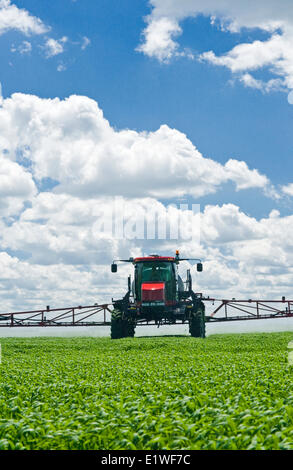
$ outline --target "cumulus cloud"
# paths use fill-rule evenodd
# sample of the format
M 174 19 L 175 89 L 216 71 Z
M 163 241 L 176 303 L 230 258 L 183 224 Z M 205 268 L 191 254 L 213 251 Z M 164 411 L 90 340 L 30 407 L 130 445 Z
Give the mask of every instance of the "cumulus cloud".
M 248 216 L 239 210 L 241 209 L 233 204 L 226 204 L 222 206 L 206 206 L 202 215 L 201 234 L 202 238 L 206 243 L 219 244 L 244 240 L 259 239 L 265 237 L 264 229 L 259 224 L 256 219 Z
M 43 47 L 45 54 L 47 58 L 50 58 L 63 53 L 64 51 L 64 45 L 68 40 L 69 39 L 65 36 L 58 40 L 52 38 L 48 38 L 46 41 L 45 45 Z
M 30 42 L 28 41 L 23 41 L 20 45 L 16 46 L 13 44 L 11 48 L 11 52 L 17 52 L 21 54 L 22 55 L 26 54 L 30 54 L 32 50 L 32 46 Z
M 81 47 L 82 50 L 84 50 L 91 44 L 91 40 L 88 37 L 84 36 L 82 40 Z
M 0 0 L 0 35 L 5 33 L 11 30 L 16 30 L 26 35 L 38 34 L 42 34 L 46 33 L 49 29 L 40 19 L 31 15 L 27 10 L 18 8 L 15 4 L 12 4 L 10 0 Z
M 233 204 L 225 204 L 221 206 L 208 206 L 202 211 L 199 222 L 198 215 L 193 215 L 193 224 L 200 224 L 201 230 L 200 245 L 192 240 L 159 240 L 115 239 L 110 231 L 102 233 L 99 217 L 103 213 L 111 219 L 112 198 L 100 198 L 86 200 L 68 195 L 47 193 L 39 194 L 33 198 L 31 207 L 24 210 L 18 219 L 9 224 L 2 224 L 0 242 L 2 249 L 2 269 L 0 279 L 0 291 L 6 296 L 8 289 L 16 289 L 31 302 L 35 295 L 35 301 L 50 302 L 71 301 L 85 303 L 95 297 L 97 301 L 109 301 L 110 290 L 115 284 L 115 294 L 124 293 L 126 276 L 132 272 L 131 266 L 121 266 L 117 277 L 111 278 L 109 267 L 111 260 L 155 252 L 174 253 L 175 248 L 180 248 L 182 256 L 202 257 L 205 271 L 199 275 L 194 267 L 185 262 L 179 269 L 184 278 L 187 268 L 191 268 L 196 290 L 211 296 L 222 297 L 258 297 L 262 298 L 290 296 L 293 277 L 292 232 L 293 216 L 283 217 L 276 211 L 272 211 L 269 217 L 258 220 L 246 214 Z M 119 212 L 125 212 L 126 219 L 150 208 L 160 214 L 165 213 L 164 205 L 153 199 L 120 199 Z M 24 261 L 7 254 L 6 250 L 23 253 Z M 166 213 L 169 221 L 181 212 L 176 208 Z
M 30 201 L 36 193 L 36 187 L 31 174 L 28 172 L 21 166 L 17 163 L 10 160 L 2 156 L 0 159 L 0 216 L 10 216 L 18 213 L 23 207 L 25 201 Z
M 266 190 L 270 184 L 269 180 L 256 169 L 249 169 L 245 163 L 232 158 L 224 165 L 203 156 L 187 137 L 179 131 L 163 125 L 155 132 L 137 132 L 130 130 L 118 131 L 112 128 L 95 101 L 85 97 L 72 96 L 65 100 L 48 100 L 24 94 L 16 94 L 4 101 L 0 113 L 0 150 L 5 150 L 11 159 L 16 159 L 20 151 L 25 151 L 26 158 L 31 161 L 33 174 L 36 179 L 50 178 L 60 183 L 55 191 L 86 197 L 101 195 L 122 195 L 131 197 L 146 196 L 166 198 L 188 195 L 199 197 L 216 191 L 220 186 L 229 181 L 234 183 L 237 190 L 252 188 L 259 188 Z
M 239 297 L 246 298 L 280 299 L 283 294 L 288 298 L 292 298 L 293 268 L 292 242 L 293 238 L 293 215 L 281 217 L 277 210 L 272 211 L 269 217 L 258 220 L 245 214 L 236 206 L 232 204 L 225 204 L 221 206 L 207 206 L 202 214 L 201 223 L 201 245 L 204 251 L 204 272 L 199 277 L 196 273 L 196 269 L 192 267 L 192 272 L 198 284 L 198 290 L 219 298 Z M 184 248 L 188 251 L 188 245 Z
M 106 302 L 111 300 L 114 288 L 117 296 L 123 293 L 127 277 L 131 272 L 129 266 L 122 267 L 114 280 L 108 267 L 113 259 L 157 252 L 172 253 L 179 247 L 183 256 L 201 257 L 206 265 L 201 277 L 192 266 L 196 289 L 210 295 L 222 297 L 288 295 L 293 281 L 292 268 L 292 217 L 283 217 L 275 210 L 266 218 L 259 220 L 246 214 L 233 204 L 205 207 L 200 214 L 189 214 L 181 207 L 167 207 L 157 198 L 176 198 L 186 195 L 196 197 L 214 192 L 228 182 L 232 182 L 238 191 L 259 188 L 267 192 L 272 186 L 268 178 L 255 169 L 250 169 L 245 162 L 230 158 L 224 165 L 203 156 L 183 133 L 164 125 L 155 132 L 120 131 L 112 127 L 95 101 L 85 97 L 73 96 L 65 100 L 50 100 L 22 94 L 16 94 L 2 100 L 0 110 L 0 294 L 3 302 L 11 309 L 65 305 L 71 303 Z M 137 237 L 140 226 L 133 222 L 147 214 L 155 214 L 162 227 L 164 219 L 168 228 L 173 230 L 176 219 L 181 219 L 181 238 L 159 237 L 158 229 L 154 238 Z M 113 230 L 113 206 L 117 199 L 117 214 L 124 214 L 127 237 L 119 237 Z M 190 226 L 200 228 L 200 241 L 188 238 Z M 53 190 L 40 190 L 50 179 L 56 184 Z
M 200 56 L 201 60 L 207 61 L 215 65 L 224 66 L 230 69 L 234 74 L 238 74 L 241 80 L 246 85 L 266 91 L 288 89 L 293 88 L 293 57 L 291 48 L 293 37 L 293 23 L 292 26 L 292 31 L 286 31 L 281 34 L 274 34 L 268 41 L 255 41 L 251 43 L 246 43 L 236 46 L 226 54 L 218 57 L 211 51 L 204 53 Z M 272 79 L 267 82 L 256 79 L 246 71 L 254 71 L 265 67 L 269 67 L 274 74 L 281 78 Z
M 166 207 L 160 202 L 150 198 L 131 199 L 107 197 L 83 200 L 69 195 L 61 195 L 46 192 L 38 194 L 33 200 L 31 207 L 25 209 L 17 220 L 2 229 L 0 238 L 2 248 L 25 251 L 35 263 L 44 264 L 51 264 L 55 262 L 61 262 L 65 264 L 100 264 L 109 263 L 114 257 L 121 256 L 121 247 L 128 253 L 134 249 L 138 241 L 143 244 L 146 238 L 148 245 L 170 243 L 170 230 L 182 239 L 190 239 L 191 235 L 197 235 L 197 239 L 193 238 L 193 243 L 199 246 L 199 238 L 200 214 L 174 206 Z M 198 227 L 197 231 L 193 230 L 193 225 Z M 175 232 L 176 227 L 180 229 Z
M 268 40 L 239 44 L 222 56 L 217 56 L 212 50 L 201 54 L 200 59 L 219 66 L 225 66 L 240 78 L 245 85 L 266 91 L 288 88 L 293 88 L 293 57 L 292 53 L 293 27 L 293 3 L 289 0 L 284 0 L 280 3 L 273 0 L 258 0 L 257 9 L 252 1 L 246 2 L 231 0 L 220 2 L 216 0 L 183 0 L 179 2 L 175 0 L 151 0 L 153 10 L 147 18 L 147 26 L 143 33 L 143 41 L 138 50 L 161 61 L 169 60 L 179 49 L 179 44 L 173 39 L 182 32 L 181 24 L 185 18 L 203 15 L 211 18 L 211 24 L 220 23 L 223 31 L 233 33 L 240 32 L 243 28 L 263 30 L 271 35 Z M 256 79 L 248 73 L 265 67 L 268 67 L 275 77 L 266 83 Z
M 0 261 L 2 265 L 0 276 L 0 294 L 14 308 L 22 300 L 27 306 L 31 306 L 31 299 L 35 299 L 34 306 L 50 304 L 58 305 L 74 303 L 103 302 L 111 301 L 113 294 L 113 282 L 115 285 L 115 295 L 121 295 L 125 290 L 129 266 L 121 267 L 117 276 L 111 278 L 109 266 L 113 259 L 138 256 L 149 250 L 150 252 L 172 249 L 173 241 L 153 239 L 149 240 L 130 238 L 115 238 L 116 234 L 107 225 L 113 221 L 113 198 L 80 199 L 69 195 L 59 195 L 46 192 L 34 196 L 30 207 L 26 208 L 17 219 L 11 220 L 9 224 L 0 221 Z M 180 209 L 172 208 L 166 211 L 162 203 L 150 198 L 132 199 L 119 198 L 116 202 L 117 206 L 116 214 L 123 215 L 124 229 L 129 237 L 133 228 L 135 236 L 138 232 L 132 225 L 139 215 L 143 217 L 157 212 L 158 219 L 163 216 L 170 226 L 177 216 L 182 216 Z M 189 222 L 199 224 L 199 214 L 195 214 Z M 6 252 L 21 253 L 22 260 Z M 186 231 L 186 221 L 183 215 L 182 229 Z M 9 291 L 19 293 L 9 299 Z
M 138 47 L 137 50 L 144 53 L 150 57 L 154 57 L 162 61 L 166 61 L 172 57 L 176 52 L 178 48 L 178 44 L 172 39 L 179 35 L 182 31 L 177 22 L 169 18 L 163 17 L 158 19 L 155 19 L 149 23 L 143 34 L 146 41 Z
M 0 282 L 1 312 L 18 311 L 24 308 L 28 310 L 45 308 L 47 304 L 55 308 L 71 305 L 89 304 L 110 302 L 113 294 L 111 290 L 111 271 L 104 266 L 92 266 L 91 271 L 81 266 L 64 265 L 60 263 L 47 266 L 29 263 L 0 250 L 0 261 L 1 269 Z M 119 286 L 117 290 L 123 292 L 122 288 L 123 282 L 121 278 L 121 287 Z M 122 271 L 117 277 L 117 279 L 123 276 Z
M 286 195 L 293 196 L 293 183 L 289 183 L 291 184 L 285 185 L 282 187 L 283 194 L 284 192 Z
M 269 93 L 273 91 L 285 91 L 286 87 L 282 79 L 271 79 L 266 82 L 263 80 L 258 79 L 254 78 L 251 74 L 247 73 L 245 73 L 239 77 L 240 82 L 242 82 L 246 88 L 247 87 L 257 89 L 264 93 Z
M 58 72 L 62 72 L 66 71 L 67 68 L 65 67 L 67 66 L 62 63 L 60 63 L 59 65 L 58 63 L 57 70 Z

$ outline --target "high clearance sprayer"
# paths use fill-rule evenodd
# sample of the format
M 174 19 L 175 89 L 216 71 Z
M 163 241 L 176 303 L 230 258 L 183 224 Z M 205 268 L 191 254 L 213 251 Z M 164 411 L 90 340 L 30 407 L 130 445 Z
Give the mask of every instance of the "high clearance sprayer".
M 118 268 L 118 261 L 132 264 L 134 268 L 134 279 L 128 278 L 128 289 L 124 296 L 117 300 L 112 299 L 112 304 L 98 304 L 65 308 L 52 308 L 48 306 L 42 310 L 26 311 L 0 314 L 0 327 L 68 327 L 111 326 L 111 339 L 116 339 L 134 336 L 136 327 L 142 325 L 165 325 L 188 324 L 190 336 L 205 338 L 205 327 L 207 322 L 218 322 L 242 320 L 284 318 L 293 317 L 293 301 L 283 297 L 279 300 L 259 300 L 254 299 L 238 300 L 222 300 L 203 296 L 202 293 L 197 293 L 193 290 L 190 269 L 187 270 L 185 283 L 178 273 L 178 266 L 181 261 L 187 261 L 196 262 L 197 273 L 203 272 L 203 265 L 200 259 L 186 258 L 181 258 L 177 250 L 175 256 L 160 256 L 156 254 L 145 257 L 139 257 L 113 261 L 111 268 L 111 273 L 116 273 Z M 206 314 L 206 305 L 212 306 L 210 314 Z

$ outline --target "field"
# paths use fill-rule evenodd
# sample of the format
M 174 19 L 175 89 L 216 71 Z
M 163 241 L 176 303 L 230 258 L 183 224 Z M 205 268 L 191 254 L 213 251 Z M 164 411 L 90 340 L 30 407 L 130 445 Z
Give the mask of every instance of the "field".
M 271 333 L 267 334 L 215 335 L 202 340 L 186 337 L 156 337 L 113 340 L 105 338 L 1 338 L 2 354 L 0 396 L 0 449 L 171 449 L 293 449 L 293 368 L 289 366 L 287 345 L 293 338 L 293 333 Z

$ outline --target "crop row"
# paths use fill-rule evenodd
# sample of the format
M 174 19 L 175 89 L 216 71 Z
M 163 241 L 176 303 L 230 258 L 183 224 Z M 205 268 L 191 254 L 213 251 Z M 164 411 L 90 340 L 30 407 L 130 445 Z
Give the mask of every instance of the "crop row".
M 293 449 L 293 398 L 292 387 L 293 373 L 287 359 L 287 344 L 292 338 L 292 333 L 273 333 L 269 334 L 215 335 L 202 340 L 188 337 L 158 337 L 111 340 L 107 338 L 2 338 L 2 353 L 0 399 L 0 449 L 235 449 Z

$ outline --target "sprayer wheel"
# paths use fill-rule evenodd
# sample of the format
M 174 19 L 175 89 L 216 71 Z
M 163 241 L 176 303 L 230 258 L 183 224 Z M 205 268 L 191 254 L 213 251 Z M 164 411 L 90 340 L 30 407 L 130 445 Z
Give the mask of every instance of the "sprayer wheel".
M 190 334 L 192 337 L 196 337 L 205 338 L 205 314 L 203 306 L 199 306 L 196 312 L 193 312 L 191 317 L 189 321 L 189 330 Z
M 115 309 L 112 311 L 111 318 L 111 338 L 113 339 L 117 339 L 125 337 L 125 327 L 124 322 L 122 318 L 122 313 L 119 309 Z
M 123 319 L 122 317 L 122 313 L 119 309 L 115 309 L 112 311 L 111 320 L 111 338 L 113 339 L 117 339 L 127 337 L 134 337 L 135 331 L 135 324 L 133 320 L 127 319 Z

